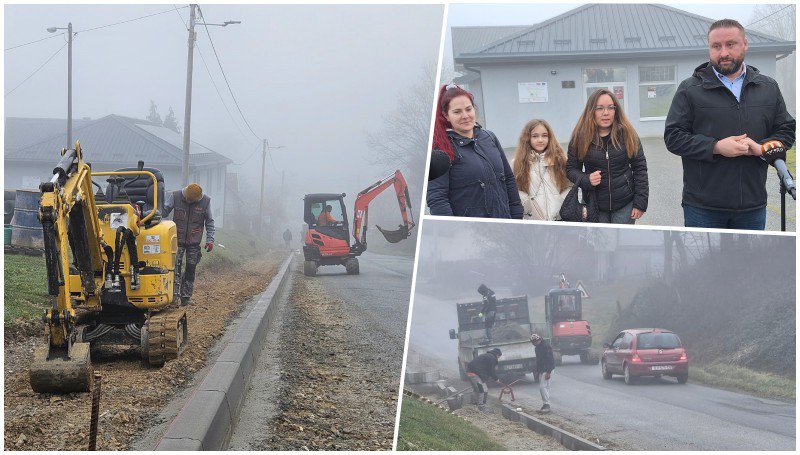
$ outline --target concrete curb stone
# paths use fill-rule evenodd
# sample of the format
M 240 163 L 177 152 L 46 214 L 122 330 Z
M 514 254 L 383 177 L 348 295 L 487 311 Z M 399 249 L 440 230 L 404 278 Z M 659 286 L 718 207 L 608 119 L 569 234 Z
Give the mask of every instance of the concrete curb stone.
M 280 296 L 289 277 L 294 254 L 290 254 L 279 268 L 278 272 L 245 319 L 240 325 L 231 340 L 224 348 L 207 374 L 171 423 L 166 432 L 156 446 L 154 450 L 225 450 L 231 436 L 233 423 L 238 415 L 253 367 L 261 351 L 261 345 L 271 325 L 276 301 Z

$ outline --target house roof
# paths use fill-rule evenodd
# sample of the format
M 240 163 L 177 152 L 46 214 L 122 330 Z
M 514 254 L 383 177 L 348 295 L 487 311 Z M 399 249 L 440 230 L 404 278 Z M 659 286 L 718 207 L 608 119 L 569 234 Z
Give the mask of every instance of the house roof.
M 39 141 L 43 138 L 54 136 L 60 134 L 66 137 L 67 123 L 65 119 L 33 118 L 11 117 L 5 119 L 4 151 L 8 152 Z M 77 119 L 73 119 L 73 129 L 83 125 L 92 120 Z
M 181 166 L 183 158 L 181 134 L 151 122 L 112 114 L 93 121 L 73 123 L 73 138 L 80 141 L 87 161 L 96 164 L 106 163 L 110 164 L 133 163 L 142 160 L 149 166 Z M 7 118 L 6 123 L 6 140 L 5 161 L 40 162 L 38 161 L 55 162 L 59 151 L 66 142 L 66 129 L 56 130 L 44 128 L 51 123 L 51 119 L 27 119 Z M 192 140 L 190 168 L 207 167 L 230 164 L 232 160 Z M 32 139 L 34 135 L 28 129 L 35 129 L 39 120 L 42 127 L 38 139 Z M 8 144 L 24 144 L 16 148 L 8 148 Z M 22 124 L 25 128 L 17 129 Z
M 693 52 L 707 54 L 707 30 L 714 20 L 665 5 L 645 4 L 587 4 L 473 50 L 464 52 L 454 58 L 456 63 L 465 64 L 492 61 L 548 60 L 560 58 L 574 58 L 579 55 L 605 59 L 610 54 L 640 56 L 645 53 L 662 55 L 666 52 L 685 54 Z M 777 53 L 792 53 L 795 48 L 795 43 L 750 30 L 745 30 L 750 51 L 773 51 Z
M 517 25 L 515 26 L 459 26 L 451 28 L 452 46 L 453 56 L 456 57 L 463 53 L 470 52 L 484 47 L 489 44 L 511 35 L 529 29 L 530 25 Z

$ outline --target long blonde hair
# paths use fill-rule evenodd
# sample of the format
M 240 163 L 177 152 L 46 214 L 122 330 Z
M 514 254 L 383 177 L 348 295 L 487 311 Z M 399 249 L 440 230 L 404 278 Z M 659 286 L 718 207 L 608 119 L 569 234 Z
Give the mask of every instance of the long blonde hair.
M 534 153 L 530 138 L 533 130 L 540 125 L 544 126 L 549 137 L 548 144 L 544 152 L 544 158 L 550 163 L 549 172 L 559 191 L 563 191 L 572 185 L 566 174 L 566 165 L 567 157 L 565 152 L 557 140 L 551 127 L 545 120 L 533 119 L 526 123 L 521 132 L 514 157 L 513 172 L 519 190 L 528 193 L 531 177 L 531 165 L 530 154 Z
M 577 151 L 579 160 L 583 160 L 588 152 L 591 144 L 600 145 L 601 143 L 599 132 L 594 116 L 594 109 L 599 98 L 603 95 L 609 95 L 616 108 L 611 128 L 610 138 L 614 147 L 619 148 L 623 144 L 629 159 L 637 155 L 640 142 L 637 134 L 624 112 L 620 103 L 611 91 L 603 88 L 592 93 L 589 97 L 585 107 L 572 133 L 570 144 Z

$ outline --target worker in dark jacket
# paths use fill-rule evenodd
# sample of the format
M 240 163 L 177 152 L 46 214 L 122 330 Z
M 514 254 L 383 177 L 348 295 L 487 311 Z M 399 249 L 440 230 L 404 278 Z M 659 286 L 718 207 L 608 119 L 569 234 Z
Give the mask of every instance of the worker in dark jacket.
M 540 335 L 533 333 L 530 338 L 531 343 L 534 345 L 537 364 L 537 370 L 540 375 L 539 386 L 540 394 L 544 403 L 538 413 L 550 413 L 550 386 L 552 373 L 555 367 L 555 363 L 551 346 Z
M 212 252 L 214 245 L 215 226 L 210 203 L 210 197 L 204 194 L 199 184 L 191 183 L 181 190 L 170 193 L 164 205 L 164 218 L 174 210 L 173 220 L 176 224 L 178 241 L 178 247 L 174 273 L 175 277 L 174 292 L 175 300 L 180 297 L 182 306 L 188 305 L 192 295 L 196 269 L 201 257 L 200 245 L 203 235 L 204 227 L 206 235 L 205 248 L 207 252 Z M 184 254 L 186 259 L 186 267 L 184 272 L 182 268 Z
M 492 344 L 492 331 L 496 318 L 496 299 L 494 291 L 489 288 L 484 284 L 481 284 L 477 291 L 482 295 L 483 306 L 482 304 L 481 313 L 484 319 L 486 338 L 483 344 Z
M 744 64 L 747 46 L 744 28 L 736 20 L 724 19 L 711 24 L 708 35 L 710 61 L 697 67 L 691 77 L 681 82 L 674 96 L 665 124 L 664 140 L 667 148 L 671 153 L 681 156 L 683 167 L 683 194 L 684 224 L 688 227 L 728 228 L 764 230 L 765 226 L 767 198 L 766 183 L 768 165 L 761 157 L 761 144 L 773 140 L 780 141 L 787 151 L 795 141 L 795 120 L 788 112 L 780 90 L 775 80 L 760 73 L 757 68 Z
M 445 152 L 452 162 L 448 172 L 428 182 L 427 203 L 432 215 L 522 219 L 523 211 L 513 172 L 503 149 L 496 136 L 476 123 L 476 114 L 472 94 L 454 84 L 441 87 L 434 131 L 434 148 Z
M 485 353 L 479 355 L 467 364 L 466 371 L 475 392 L 477 405 L 480 411 L 488 411 L 486 404 L 488 393 L 487 381 L 491 380 L 498 383 L 498 378 L 495 370 L 502 353 L 500 349 L 494 348 Z
M 590 95 L 582 114 L 575 127 L 568 148 L 568 156 L 566 168 L 568 178 L 579 185 L 585 193 L 594 190 L 599 214 L 599 223 L 632 224 L 644 215 L 648 207 L 649 187 L 647 165 L 640 139 L 624 112 L 621 104 L 614 94 L 606 89 L 598 89 Z

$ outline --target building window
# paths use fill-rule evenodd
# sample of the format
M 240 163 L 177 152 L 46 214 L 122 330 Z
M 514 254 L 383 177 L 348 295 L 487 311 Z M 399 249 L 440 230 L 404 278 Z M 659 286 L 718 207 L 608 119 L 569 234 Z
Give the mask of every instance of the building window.
M 640 115 L 640 120 L 662 120 L 666 118 L 674 95 L 676 91 L 676 66 L 639 66 L 639 93 Z
M 625 109 L 626 105 L 625 86 L 626 78 L 626 68 L 587 68 L 583 70 L 583 83 L 587 100 L 590 95 L 599 89 L 606 89 L 612 92 Z

